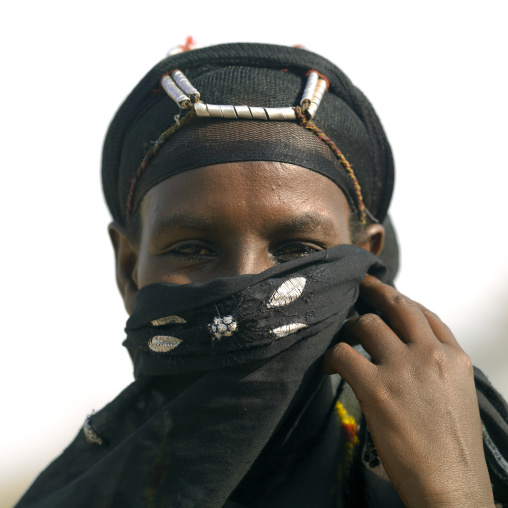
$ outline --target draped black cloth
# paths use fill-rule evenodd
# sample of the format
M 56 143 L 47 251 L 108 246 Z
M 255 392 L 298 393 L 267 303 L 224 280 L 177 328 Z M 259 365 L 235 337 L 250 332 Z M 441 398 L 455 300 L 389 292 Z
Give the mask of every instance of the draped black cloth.
M 259 274 L 217 279 L 205 284 L 153 284 L 139 290 L 135 310 L 127 324 L 125 345 L 135 351 L 136 381 L 101 411 L 86 420 L 83 430 L 63 454 L 42 473 L 19 503 L 18 507 L 194 507 L 249 506 L 258 507 L 321 506 L 395 506 L 401 502 L 390 483 L 381 475 L 352 391 L 336 377 L 322 376 L 320 358 L 334 342 L 344 320 L 354 312 L 360 284 L 367 272 L 384 279 L 384 269 L 376 257 L 358 247 L 343 245 L 271 268 Z M 508 450 L 507 407 L 480 372 L 477 377 L 488 464 L 499 501 L 506 494 Z M 338 401 L 356 421 L 353 431 L 363 438 L 356 447 L 333 409 Z
M 128 322 L 126 345 L 136 351 L 136 381 L 106 408 L 88 419 L 84 431 L 54 464 L 40 476 L 18 506 L 183 506 L 223 506 L 229 498 L 253 506 L 281 505 L 280 494 L 298 490 L 291 479 L 313 454 L 333 415 L 335 434 L 341 428 L 332 412 L 337 394 L 332 388 L 330 378 L 322 376 L 320 358 L 333 342 L 343 322 L 352 311 L 358 296 L 359 285 L 367 272 L 381 277 L 384 271 L 377 258 L 360 248 L 344 245 L 274 267 L 260 274 L 218 279 L 206 284 L 153 284 L 139 290 L 134 312 Z M 341 448 L 338 442 L 328 453 L 314 459 L 321 467 L 312 468 L 305 488 L 308 494 L 331 507 L 341 485 L 336 486 Z

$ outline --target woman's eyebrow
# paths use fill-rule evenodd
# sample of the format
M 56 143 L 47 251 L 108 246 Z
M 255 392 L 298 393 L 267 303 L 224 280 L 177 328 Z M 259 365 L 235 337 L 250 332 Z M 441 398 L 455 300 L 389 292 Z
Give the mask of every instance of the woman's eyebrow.
M 210 228 L 214 223 L 214 219 L 213 215 L 199 215 L 183 211 L 177 211 L 153 221 L 151 230 L 151 234 L 157 236 L 169 230 L 174 229 L 202 230 L 206 228 Z
M 332 233 L 336 228 L 334 221 L 327 215 L 312 211 L 308 211 L 297 215 L 286 217 L 278 221 L 277 222 L 272 229 L 279 233 L 286 232 L 294 232 L 304 230 L 314 230 L 316 229 L 326 234 Z
M 334 221 L 325 214 L 313 211 L 308 211 L 301 213 L 282 217 L 267 225 L 271 233 L 276 234 L 284 234 L 301 231 L 318 230 L 325 234 L 329 234 L 335 231 L 336 227 Z M 152 226 L 150 234 L 155 238 L 171 230 L 180 229 L 199 231 L 206 229 L 216 228 L 218 225 L 217 217 L 212 214 L 206 214 L 204 215 L 186 211 L 177 211 L 154 220 Z

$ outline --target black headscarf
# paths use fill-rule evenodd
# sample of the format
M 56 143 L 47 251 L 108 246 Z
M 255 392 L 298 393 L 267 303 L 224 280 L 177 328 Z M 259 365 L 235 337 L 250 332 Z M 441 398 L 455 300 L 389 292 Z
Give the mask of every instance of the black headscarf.
M 175 123 L 175 115 L 182 113 L 174 101 L 160 88 L 160 79 L 166 73 L 179 68 L 198 90 L 204 103 L 269 107 L 294 107 L 299 104 L 309 71 L 315 70 L 328 80 L 329 86 L 313 121 L 333 142 L 351 165 L 358 179 L 366 206 L 372 215 L 381 223 L 385 218 L 393 191 L 394 167 L 389 143 L 373 107 L 365 97 L 336 66 L 321 56 L 302 49 L 262 44 L 226 44 L 196 50 L 169 57 L 158 64 L 142 79 L 117 112 L 108 131 L 104 146 L 102 171 L 104 192 L 108 206 L 115 220 L 123 224 L 127 215 L 126 206 L 132 181 L 146 153 L 163 132 Z M 174 134 L 150 164 L 137 185 L 133 205 L 134 211 L 148 189 L 169 176 L 189 169 L 225 162 L 261 160 L 292 163 L 320 173 L 334 181 L 344 192 L 353 209 L 358 206 L 357 194 L 351 179 L 330 148 L 313 133 L 292 122 L 248 120 L 206 119 L 197 118 Z

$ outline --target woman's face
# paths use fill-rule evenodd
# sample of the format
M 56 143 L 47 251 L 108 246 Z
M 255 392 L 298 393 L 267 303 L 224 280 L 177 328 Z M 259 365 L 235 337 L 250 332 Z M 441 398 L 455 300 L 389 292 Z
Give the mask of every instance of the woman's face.
M 252 161 L 220 164 L 187 171 L 168 178 L 150 189 L 143 199 L 140 210 L 141 228 L 138 245 L 133 245 L 114 225 L 110 229 L 117 256 L 117 279 L 129 313 L 133 307 L 133 293 L 149 283 L 168 282 L 180 284 L 192 282 L 204 283 L 219 277 L 258 273 L 278 264 L 341 244 L 351 243 L 348 202 L 339 187 L 326 177 L 302 167 L 284 163 Z

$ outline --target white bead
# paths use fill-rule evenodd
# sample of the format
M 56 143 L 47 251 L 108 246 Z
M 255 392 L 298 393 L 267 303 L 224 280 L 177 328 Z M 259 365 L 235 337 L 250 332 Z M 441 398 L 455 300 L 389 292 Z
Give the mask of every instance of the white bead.
M 238 118 L 243 119 L 252 119 L 252 115 L 248 106 L 234 106 L 234 108 L 236 112 Z
M 223 117 L 226 118 L 236 119 L 238 118 L 235 111 L 235 107 L 231 105 L 220 105 Z
M 282 110 L 284 108 L 265 108 L 265 110 L 269 118 L 269 120 L 276 121 L 284 121 L 284 116 Z
M 207 104 L 207 109 L 210 116 L 211 117 L 216 117 L 221 118 L 223 117 L 222 110 L 220 105 L 217 105 Z
M 193 95 L 197 98 L 201 97 L 197 90 L 180 70 L 176 70 L 171 73 L 172 77 L 176 83 L 178 87 L 180 87 L 186 94 Z
M 252 115 L 252 118 L 258 120 L 268 120 L 267 115 L 264 108 L 260 107 L 250 107 L 250 111 Z
M 305 88 L 300 103 L 301 106 L 305 100 L 312 101 L 316 87 L 319 77 L 318 73 L 313 71 L 309 73 Z
M 210 114 L 206 105 L 198 102 L 194 104 L 194 108 L 198 117 L 210 117 Z
M 162 87 L 171 98 L 181 107 L 181 103 L 185 101 L 190 101 L 189 97 L 182 92 L 175 83 L 167 74 L 161 77 L 160 83 Z

